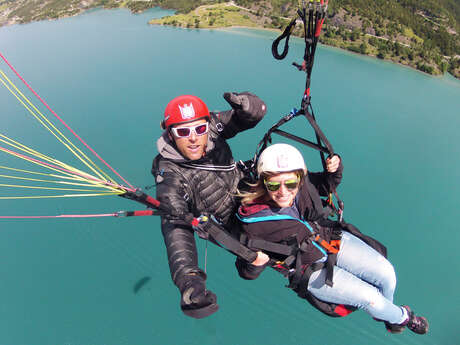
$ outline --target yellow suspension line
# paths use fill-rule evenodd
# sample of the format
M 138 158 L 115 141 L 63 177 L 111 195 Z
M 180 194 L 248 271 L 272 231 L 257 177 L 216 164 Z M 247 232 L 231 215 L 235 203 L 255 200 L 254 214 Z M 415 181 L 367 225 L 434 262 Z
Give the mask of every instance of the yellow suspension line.
M 18 100 L 36 119 L 38 121 L 62 143 L 75 155 L 77 155 L 64 143 L 63 143 L 61 139 L 38 117 L 38 115 L 33 112 L 19 97 L 6 83 L 1 77 L 0 80 L 4 85 Z M 2 74 L 13 87 L 41 116 L 45 121 L 49 123 L 50 126 L 54 128 L 57 133 L 59 134 L 72 145 L 73 145 L 54 125 L 28 100 L 8 78 L 0 69 L 0 74 Z
M 2 142 L 19 150 L 27 153 L 30 155 L 35 156 L 40 159 L 62 167 L 63 168 L 69 170 L 69 166 L 62 162 L 53 158 L 47 156 L 24 145 L 2 134 L 0 134 L 0 136 L 8 140 L 0 139 L 0 142 Z M 21 158 L 23 157 L 18 157 Z
M 79 149 L 64 135 L 31 103 L 5 74 L 1 69 L 0 73 L 9 83 L 36 112 L 41 116 L 43 120 L 40 119 L 19 97 L 16 93 L 14 93 L 4 80 L 0 78 L 0 80 L 4 85 L 18 100 L 46 129 L 50 132 L 72 153 L 84 164 L 101 178 L 104 176 L 104 178 L 109 180 L 113 180 L 88 157 Z M 43 122 L 45 121 L 57 132 L 54 132 Z M 67 144 L 55 133 L 58 133 L 69 144 Z M 78 151 L 80 155 L 79 155 L 74 151 Z M 74 149 L 69 146 L 70 144 Z M 83 160 L 82 155 L 84 158 Z
M 69 191 L 88 192 L 95 192 L 94 190 L 82 189 L 74 188 L 76 189 L 68 188 L 46 187 L 37 186 L 17 185 L 3 184 L 0 184 L 0 187 L 4 187 L 21 188 L 35 189 L 50 190 L 56 190 Z M 106 192 L 104 191 L 96 191 L 99 192 Z
M 20 158 L 32 163 L 43 167 L 48 169 L 66 174 L 80 180 L 90 182 L 88 183 L 96 184 L 100 184 L 101 182 L 100 180 L 95 177 L 83 172 L 80 172 L 84 175 L 90 177 L 86 180 L 84 176 L 73 175 L 67 172 L 63 172 L 55 168 L 46 165 L 39 162 L 37 162 L 25 157 L 23 157 L 14 152 L 10 152 L 6 151 L 0 147 L 0 151 L 3 151 L 18 158 Z M 111 188 L 118 189 L 118 188 L 122 189 L 120 185 L 120 187 L 116 187 L 110 186 Z M 79 170 L 72 168 L 74 172 L 75 171 L 79 171 Z M 98 181 L 94 181 L 94 179 L 96 180 Z
M 0 165 L 0 168 L 15 171 L 44 176 L 48 176 L 54 178 L 58 178 L 66 180 L 81 181 L 87 181 L 87 180 L 80 177 L 73 177 L 54 174 L 37 172 L 20 169 L 3 166 Z M 103 184 L 98 184 L 94 181 L 94 186 L 102 186 L 109 189 L 116 191 L 120 191 L 120 189 L 109 185 Z
M 101 193 L 99 194 L 72 194 L 58 195 L 30 196 L 9 197 L 0 197 L 1 200 L 22 199 L 31 199 L 52 198 L 56 198 L 77 197 L 98 196 L 118 195 L 123 193 Z
M 97 165 L 74 145 L 66 136 L 55 127 L 53 123 L 49 121 L 47 117 L 40 112 L 35 106 L 15 85 L 6 75 L 1 69 L 0 72 L 3 76 L 9 83 L 17 92 L 42 118 L 45 121 L 64 139 L 76 150 L 90 163 L 96 168 L 101 171 L 102 175 L 104 173 Z M 18 96 L 18 95 L 13 92 L 0 77 L 0 80 L 7 88 L 24 106 L 32 115 L 62 143 L 75 155 L 82 161 L 84 160 L 80 157 L 53 132 L 43 121 L 39 119 L 38 115 L 36 114 L 28 107 L 25 104 Z M 106 178 L 110 178 L 107 175 Z
M 80 183 L 70 182 L 65 181 L 47 180 L 30 178 L 17 176 L 6 175 L 0 174 L 0 177 L 7 178 L 23 180 L 39 182 L 51 183 L 62 184 L 80 186 L 104 188 L 108 187 L 105 185 L 100 184 L 96 185 Z
M 55 177 L 63 179 L 76 180 L 81 180 L 81 178 L 77 178 L 66 176 L 54 174 L 37 172 L 33 171 L 24 170 L 22 169 L 14 168 L 3 166 L 0 165 L 0 168 L 14 171 L 28 173 L 28 174 L 32 174 L 46 176 Z
M 10 141 L 14 143 L 13 144 L 2 139 L 0 139 L 0 142 L 3 142 L 13 147 L 42 159 L 49 162 L 59 166 L 74 173 L 79 173 L 85 175 L 90 176 L 99 181 L 100 179 L 92 176 L 88 174 L 70 166 L 60 161 L 47 156 L 24 145 L 12 139 L 0 134 L 0 137 L 3 137 Z M 92 183 L 98 184 L 99 183 L 87 179 L 83 177 L 79 177 L 78 180 L 87 182 Z M 27 160 L 27 159 L 18 155 L 14 155 L 18 158 Z M 63 173 L 72 176 L 77 176 L 64 171 Z M 13 154 L 4 150 L 3 150 L 4 152 Z M 35 161 L 29 160 L 31 163 Z M 49 167 L 45 165 L 46 167 L 51 168 Z
M 16 152 L 12 151 L 11 152 L 6 150 L 2 148 L 0 148 L 3 151 L 18 158 L 22 159 L 50 169 L 56 171 L 58 171 L 64 174 L 66 174 L 70 176 L 76 176 L 73 174 L 77 169 L 75 169 L 59 161 L 52 159 L 41 154 L 35 154 L 38 158 L 42 158 L 44 160 L 55 164 L 65 169 L 69 170 L 73 173 L 71 173 L 64 171 L 59 170 L 55 168 L 49 166 L 40 162 L 37 162 L 32 159 L 28 157 L 24 157 Z M 31 154 L 32 153 L 28 150 L 9 143 L 7 143 L 7 144 L 27 153 Z M 0 141 L 5 142 L 4 140 L 0 139 Z M 82 180 L 84 178 L 80 177 L 78 177 Z M 85 173 L 86 175 L 91 176 L 91 175 Z M 94 177 L 94 178 L 99 180 L 98 178 Z M 67 169 L 70 168 L 72 169 Z
M 45 155 L 37 151 L 6 136 L 0 133 L 0 137 L 5 139 L 0 139 L 1 142 L 3 142 L 8 145 L 16 148 L 29 154 L 37 157 L 41 159 L 63 167 L 65 163 L 60 162 L 60 161 Z

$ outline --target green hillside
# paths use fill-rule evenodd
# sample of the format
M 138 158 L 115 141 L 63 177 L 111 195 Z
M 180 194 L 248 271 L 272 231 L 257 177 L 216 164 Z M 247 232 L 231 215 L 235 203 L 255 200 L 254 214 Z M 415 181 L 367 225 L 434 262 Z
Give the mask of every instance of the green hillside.
M 346 49 L 357 53 L 369 55 L 410 66 L 430 74 L 441 74 L 448 71 L 460 79 L 460 1 L 454 0 L 331 0 L 329 7 L 327 25 L 321 39 L 322 43 Z M 290 18 L 294 17 L 299 4 L 297 0 L 235 0 L 233 3 L 246 9 L 239 9 L 241 26 L 247 18 L 260 27 L 278 29 L 284 28 Z M 219 23 L 213 17 L 212 12 L 207 12 L 202 8 L 196 13 L 196 7 L 225 2 L 208 0 L 196 1 L 166 0 L 157 0 L 150 3 L 164 7 L 176 9 L 181 16 L 172 16 L 152 23 L 189 27 L 200 27 L 204 28 L 219 27 Z M 223 20 L 225 16 L 220 10 L 218 17 L 222 19 L 220 23 L 232 22 Z M 299 24 L 295 32 L 299 37 L 303 34 Z M 203 13 L 201 17 L 196 14 Z M 231 7 L 227 7 L 229 13 Z
M 448 71 L 460 79 L 460 0 L 330 0 L 328 15 L 324 32 L 320 39 L 322 43 L 410 66 L 431 74 L 441 74 Z M 127 7 L 136 13 L 155 6 L 177 10 L 176 15 L 170 16 L 150 22 L 156 24 L 201 28 L 215 28 L 227 26 L 243 26 L 276 29 L 283 29 L 290 19 L 296 16 L 296 10 L 303 1 L 291 0 L 237 0 L 233 1 L 211 0 L 155 0 L 149 1 L 121 0 L 0 0 L 0 26 L 76 15 L 90 8 L 97 7 L 113 8 L 118 7 Z M 302 36 L 300 23 L 294 33 Z

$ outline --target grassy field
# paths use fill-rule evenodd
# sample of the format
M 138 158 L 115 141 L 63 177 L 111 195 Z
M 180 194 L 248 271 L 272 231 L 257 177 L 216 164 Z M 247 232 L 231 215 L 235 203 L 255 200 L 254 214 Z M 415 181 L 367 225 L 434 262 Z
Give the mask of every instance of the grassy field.
M 216 28 L 236 26 L 255 27 L 258 25 L 250 18 L 251 14 L 249 12 L 227 3 L 210 5 L 201 6 L 187 14 L 179 14 L 152 20 L 148 23 L 152 24 L 169 25 L 181 27 L 196 28 Z

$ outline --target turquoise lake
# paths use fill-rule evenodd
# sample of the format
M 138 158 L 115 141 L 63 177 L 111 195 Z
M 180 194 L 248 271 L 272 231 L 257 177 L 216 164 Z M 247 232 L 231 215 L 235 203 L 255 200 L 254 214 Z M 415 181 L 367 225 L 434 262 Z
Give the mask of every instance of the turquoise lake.
M 185 317 L 179 309 L 179 293 L 171 281 L 158 217 L 20 220 L 0 220 L 0 345 L 150 345 L 154 344 L 221 345 L 336 345 L 396 344 L 401 345 L 460 345 L 458 326 L 460 267 L 459 199 L 460 195 L 460 82 L 451 76 L 433 77 L 404 67 L 320 45 L 316 53 L 311 89 L 316 119 L 345 163 L 344 179 L 338 191 L 345 203 L 345 219 L 386 244 L 399 280 L 394 303 L 407 304 L 430 321 L 430 332 L 422 337 L 407 330 L 402 335 L 392 335 L 362 311 L 341 319 L 327 318 L 283 286 L 287 283 L 280 275 L 269 269 L 256 281 L 243 281 L 237 276 L 232 255 L 211 244 L 207 248 L 208 287 L 217 294 L 220 311 L 203 321 Z M 269 113 L 257 127 L 229 141 L 236 159 L 249 159 L 267 129 L 300 103 L 306 76 L 290 65 L 292 61 L 300 62 L 303 52 L 302 40 L 291 40 L 288 57 L 280 62 L 271 57 L 271 44 L 277 33 L 245 29 L 213 30 L 191 30 L 147 25 L 149 19 L 171 13 L 157 8 L 139 15 L 119 10 L 94 10 L 77 17 L 0 28 L 0 51 L 29 83 L 66 122 L 126 179 L 140 188 L 153 185 L 150 169 L 156 150 L 155 141 L 161 133 L 159 125 L 166 103 L 179 94 L 194 94 L 204 99 L 212 110 L 229 109 L 221 94 L 227 91 L 251 91 L 266 101 Z M 27 112 L 0 83 L 0 133 L 77 167 L 78 163 Z M 109 213 L 143 208 L 139 204 L 117 197 L 105 197 L 62 199 L 0 200 L 0 216 Z M 312 131 L 301 118 L 287 127 L 298 135 L 313 138 Z M 322 168 L 317 153 L 300 146 L 312 171 Z M 26 168 L 26 163 L 0 152 L 0 165 Z M 22 91 L 26 90 L 1 60 L 0 67 Z M 0 196 L 25 194 L 8 187 L 0 187 Z M 203 268 L 206 242 L 199 240 L 200 263 Z M 12 183 L 0 177 L 0 184 Z

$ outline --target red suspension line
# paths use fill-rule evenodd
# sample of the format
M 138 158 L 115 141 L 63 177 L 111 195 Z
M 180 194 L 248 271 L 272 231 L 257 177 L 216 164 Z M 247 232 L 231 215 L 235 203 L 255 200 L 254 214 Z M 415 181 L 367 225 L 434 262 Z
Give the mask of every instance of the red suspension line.
M 141 210 L 139 211 L 121 211 L 113 213 L 99 214 L 68 214 L 48 216 L 0 216 L 0 219 L 40 219 L 61 218 L 87 218 L 110 217 L 120 217 L 143 216 L 150 216 L 157 215 L 154 210 Z
M 0 150 L 1 150 L 13 155 L 18 156 L 23 159 L 32 161 L 38 164 L 44 165 L 58 170 L 82 177 L 85 179 L 94 181 L 99 183 L 117 188 L 119 188 L 133 192 L 136 190 L 130 189 L 124 186 L 119 185 L 114 183 L 98 179 L 89 175 L 83 174 L 63 168 L 53 164 L 47 163 L 25 155 L 21 154 L 0 146 Z
M 113 168 L 93 150 L 88 144 L 69 127 L 64 120 L 55 113 L 50 107 L 35 91 L 23 78 L 14 68 L 4 56 L 0 52 L 0 56 L 5 62 L 9 67 L 17 76 L 27 87 L 40 101 L 67 129 L 89 150 L 102 162 L 114 173 L 121 179 L 129 186 L 133 189 L 136 189 L 126 180 Z

